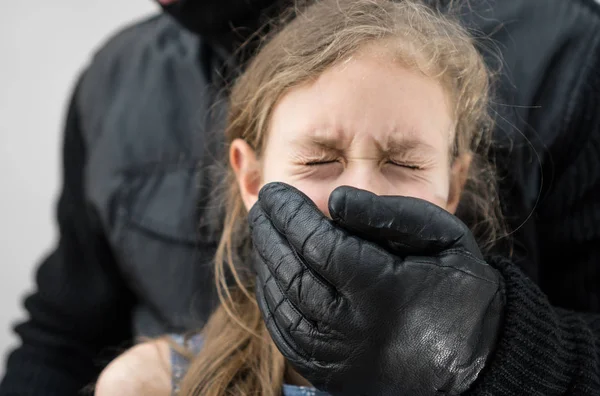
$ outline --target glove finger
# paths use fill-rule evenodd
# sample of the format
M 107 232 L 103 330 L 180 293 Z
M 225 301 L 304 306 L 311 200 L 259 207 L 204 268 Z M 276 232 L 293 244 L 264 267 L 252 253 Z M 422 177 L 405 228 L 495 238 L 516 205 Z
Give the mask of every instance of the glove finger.
M 257 302 L 262 314 L 268 331 L 272 339 L 279 350 L 290 362 L 303 362 L 305 353 L 298 347 L 288 333 L 285 332 L 286 327 L 280 320 L 276 320 L 278 310 L 284 302 L 283 295 L 277 295 L 276 289 L 268 284 L 273 280 L 262 279 L 259 273 L 256 291 Z M 301 318 L 293 318 L 293 322 L 299 322 Z M 272 294 L 275 290 L 275 295 Z
M 335 189 L 330 196 L 328 205 L 331 217 L 339 225 L 349 231 L 366 239 L 376 241 L 402 255 L 435 254 L 452 247 L 461 247 L 478 257 L 482 257 L 478 246 L 468 227 L 459 219 L 442 208 L 422 199 L 399 196 L 378 196 L 368 191 L 362 190 L 347 186 L 342 186 Z
M 267 328 L 273 340 L 280 351 L 300 372 L 313 373 L 312 379 L 322 381 L 318 373 L 326 373 L 332 368 L 344 361 L 347 357 L 347 348 L 340 347 L 348 342 L 342 335 L 325 327 L 325 333 L 318 328 L 323 325 L 319 322 L 313 322 L 309 320 L 296 310 L 294 306 L 281 292 L 265 266 L 258 274 L 256 292 L 258 304 L 263 316 Z
M 316 274 L 341 295 L 371 285 L 384 274 L 394 270 L 394 257 L 376 245 L 350 234 L 327 219 L 307 196 L 293 187 L 280 183 L 270 183 L 263 187 L 259 195 L 258 203 L 251 210 L 251 224 L 256 217 L 252 212 L 258 212 L 257 205 L 262 209 L 272 225 L 287 240 L 290 247 L 310 271 Z M 300 288 L 310 285 L 304 279 L 312 282 L 312 278 L 301 278 Z M 378 265 L 368 265 L 375 262 Z
M 311 321 L 319 320 L 327 323 L 335 311 L 332 307 L 338 303 L 336 290 L 312 271 L 300 258 L 289 245 L 287 239 L 276 230 L 260 208 L 251 214 L 253 250 L 253 262 L 256 270 L 266 270 L 284 295 L 296 308 L 300 312 Z

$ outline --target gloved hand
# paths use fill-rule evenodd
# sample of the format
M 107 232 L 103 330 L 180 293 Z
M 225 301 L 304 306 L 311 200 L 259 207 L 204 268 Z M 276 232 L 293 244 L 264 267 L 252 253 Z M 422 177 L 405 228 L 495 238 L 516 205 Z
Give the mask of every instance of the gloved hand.
M 498 335 L 504 304 L 503 282 L 500 274 L 485 262 L 470 231 L 459 219 L 437 206 L 416 198 L 377 196 L 369 192 L 348 187 L 340 187 L 331 194 L 329 201 L 331 220 L 324 216 L 307 196 L 289 185 L 272 183 L 262 187 L 258 201 L 248 213 L 254 249 L 253 265 L 257 273 L 257 299 L 268 329 L 276 345 L 297 371 L 314 385 L 333 394 L 364 395 L 457 395 L 468 389 L 478 376 L 493 349 Z

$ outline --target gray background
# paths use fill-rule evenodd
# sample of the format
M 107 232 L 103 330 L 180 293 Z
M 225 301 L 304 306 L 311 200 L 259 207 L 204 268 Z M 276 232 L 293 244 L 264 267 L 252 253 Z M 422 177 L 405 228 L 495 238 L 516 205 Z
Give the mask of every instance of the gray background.
M 0 352 L 4 360 L 6 352 L 17 344 L 17 338 L 12 334 L 11 325 L 26 317 L 22 305 L 22 296 L 33 289 L 34 269 L 55 243 L 57 236 L 54 212 L 61 179 L 60 172 L 61 130 L 68 96 L 78 72 L 85 66 L 94 50 L 119 28 L 156 10 L 157 6 L 150 0 L 107 1 L 103 0 L 0 0 L 0 271 Z M 0 377 L 4 371 L 4 362 L 0 365 Z

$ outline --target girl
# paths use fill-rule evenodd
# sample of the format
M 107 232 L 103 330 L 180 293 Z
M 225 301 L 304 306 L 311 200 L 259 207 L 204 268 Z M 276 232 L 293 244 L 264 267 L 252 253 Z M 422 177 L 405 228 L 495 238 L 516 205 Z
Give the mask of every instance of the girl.
M 383 195 L 399 195 L 423 198 L 455 214 L 470 226 L 483 250 L 489 250 L 502 232 L 493 170 L 486 158 L 492 123 L 487 111 L 490 75 L 469 34 L 457 24 L 416 0 L 322 0 L 300 11 L 296 18 L 265 44 L 232 89 L 226 134 L 229 147 L 229 166 L 227 209 L 223 232 L 215 262 L 216 281 L 222 303 L 200 334 L 185 339 L 174 337 L 185 349 L 166 339 L 138 345 L 111 364 L 98 381 L 97 394 L 170 394 L 172 390 L 184 395 L 280 395 L 303 391 L 317 395 L 307 382 L 291 369 L 271 340 L 258 308 L 253 288 L 253 275 L 248 263 L 250 245 L 246 215 L 264 184 L 275 181 L 285 182 L 304 192 L 327 215 L 327 198 L 338 185 L 349 185 Z

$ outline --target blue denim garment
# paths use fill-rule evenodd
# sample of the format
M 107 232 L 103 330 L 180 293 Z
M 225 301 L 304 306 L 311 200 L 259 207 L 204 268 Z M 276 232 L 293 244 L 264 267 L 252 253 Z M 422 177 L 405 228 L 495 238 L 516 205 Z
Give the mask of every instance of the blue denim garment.
M 179 394 L 179 385 L 187 370 L 188 366 L 188 361 L 180 354 L 171 348 L 170 357 L 171 355 L 172 379 L 172 395 L 175 396 Z M 328 393 L 309 387 L 300 386 L 285 384 L 283 387 L 283 396 L 328 396 Z M 182 335 L 175 334 L 170 336 L 175 343 L 184 346 L 192 352 L 197 353 L 200 351 L 203 341 L 200 335 L 196 335 L 186 340 Z
M 283 387 L 283 396 L 328 396 L 329 394 L 325 392 L 319 390 L 315 388 L 285 384 Z

